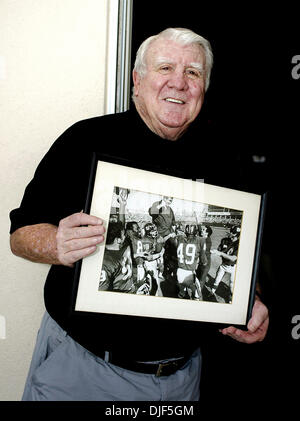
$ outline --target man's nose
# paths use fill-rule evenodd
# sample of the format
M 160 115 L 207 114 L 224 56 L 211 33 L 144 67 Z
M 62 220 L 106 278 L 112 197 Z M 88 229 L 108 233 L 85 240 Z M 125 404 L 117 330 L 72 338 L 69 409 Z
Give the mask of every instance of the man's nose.
M 170 76 L 169 80 L 168 85 L 170 88 L 174 88 L 178 90 L 184 90 L 188 87 L 186 79 L 184 72 L 181 70 L 175 70 Z

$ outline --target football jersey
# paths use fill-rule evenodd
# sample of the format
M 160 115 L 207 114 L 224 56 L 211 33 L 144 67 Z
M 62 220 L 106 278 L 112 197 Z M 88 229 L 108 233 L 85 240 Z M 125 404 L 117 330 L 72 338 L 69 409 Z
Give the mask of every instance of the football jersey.
M 231 256 L 233 255 L 237 256 L 239 242 L 238 240 L 234 241 L 231 241 L 231 239 L 226 237 L 222 239 L 218 248 L 218 250 L 222 252 Z M 223 264 L 232 266 L 237 262 L 233 262 L 226 258 L 222 256 L 222 262 Z
M 134 254 L 138 253 L 144 253 L 146 252 L 150 254 L 150 253 L 154 251 L 155 245 L 154 239 L 149 237 L 145 237 L 141 238 L 137 238 L 139 239 L 134 238 L 133 241 L 133 250 Z
M 133 282 L 131 278 L 125 280 L 123 279 L 127 272 L 126 265 L 128 262 L 127 255 L 129 248 L 127 248 L 119 250 L 105 250 L 104 256 L 100 278 L 99 286 L 99 290 L 109 290 L 129 292 L 134 289 Z
M 199 261 L 203 264 L 206 263 L 205 248 L 205 239 L 199 237 L 179 235 L 177 238 L 177 249 L 178 267 L 182 269 L 193 271 L 198 267 Z
M 158 253 L 162 250 L 163 246 L 163 241 L 162 237 L 159 237 L 155 238 L 144 236 L 146 237 L 140 238 L 133 238 L 132 241 L 132 245 L 133 253 L 135 254 L 144 253 L 153 254 Z

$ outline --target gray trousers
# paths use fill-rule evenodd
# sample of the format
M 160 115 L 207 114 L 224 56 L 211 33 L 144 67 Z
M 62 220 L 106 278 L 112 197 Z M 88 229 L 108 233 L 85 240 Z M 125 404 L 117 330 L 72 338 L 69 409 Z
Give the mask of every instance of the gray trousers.
M 199 388 L 202 357 L 199 349 L 195 352 L 187 363 L 175 373 L 169 376 L 156 377 L 155 375 L 139 373 L 124 369 L 107 362 L 88 351 L 72 339 L 49 315 L 45 312 L 37 338 L 36 344 L 22 400 L 27 401 L 195 401 L 199 400 Z

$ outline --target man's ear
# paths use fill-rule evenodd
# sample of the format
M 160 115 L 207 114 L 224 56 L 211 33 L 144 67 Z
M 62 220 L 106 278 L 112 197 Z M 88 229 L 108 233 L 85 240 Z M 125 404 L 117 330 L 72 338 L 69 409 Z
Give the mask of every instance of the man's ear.
M 141 78 L 139 74 L 136 70 L 133 70 L 132 75 L 134 86 L 134 95 L 137 96 L 138 96 L 139 89 L 140 85 Z

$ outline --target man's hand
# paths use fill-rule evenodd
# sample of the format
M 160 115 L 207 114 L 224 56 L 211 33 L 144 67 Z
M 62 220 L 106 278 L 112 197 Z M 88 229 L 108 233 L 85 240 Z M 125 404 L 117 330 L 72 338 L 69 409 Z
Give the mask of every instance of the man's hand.
M 72 267 L 75 262 L 91 254 L 96 250 L 96 246 L 101 243 L 104 239 L 103 235 L 105 231 L 102 220 L 97 217 L 83 213 L 75 213 L 61 220 L 59 224 L 56 236 L 57 248 L 57 257 L 60 263 L 63 265 Z
M 128 197 L 128 190 L 126 189 L 120 189 L 118 199 L 119 203 L 122 204 L 126 205 Z
M 262 341 L 265 337 L 268 329 L 269 321 L 268 309 L 260 300 L 257 296 L 253 307 L 252 316 L 247 325 L 248 330 L 244 331 L 231 326 L 227 328 L 220 330 L 220 332 L 231 337 L 236 340 L 240 342 L 248 343 L 249 344 Z

